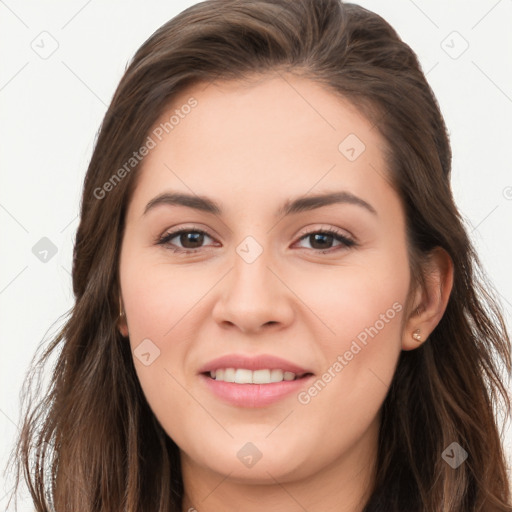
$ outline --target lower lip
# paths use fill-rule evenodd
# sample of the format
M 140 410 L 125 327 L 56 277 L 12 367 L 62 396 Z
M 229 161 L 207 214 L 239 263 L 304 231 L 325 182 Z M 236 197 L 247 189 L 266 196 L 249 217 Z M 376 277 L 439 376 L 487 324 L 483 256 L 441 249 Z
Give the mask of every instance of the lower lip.
M 235 406 L 244 407 L 263 407 L 274 403 L 295 392 L 297 392 L 309 382 L 314 375 L 311 375 L 291 381 L 283 381 L 275 383 L 265 384 L 240 384 L 221 381 L 218 381 L 206 375 L 202 374 L 200 376 L 208 387 L 216 396 L 229 403 Z

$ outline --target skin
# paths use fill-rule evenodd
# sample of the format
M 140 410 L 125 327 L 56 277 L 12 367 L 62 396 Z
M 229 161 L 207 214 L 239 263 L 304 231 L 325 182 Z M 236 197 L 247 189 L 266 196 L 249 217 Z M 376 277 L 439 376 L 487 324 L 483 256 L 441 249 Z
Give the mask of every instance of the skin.
M 265 75 L 250 83 L 235 81 L 197 84 L 179 94 L 157 124 L 165 120 L 193 95 L 199 104 L 145 156 L 127 214 L 120 263 L 122 306 L 126 314 L 119 327 L 134 351 L 147 338 L 161 353 L 148 367 L 134 356 L 135 368 L 146 398 L 161 425 L 180 448 L 185 492 L 183 511 L 252 511 L 361 511 L 373 485 L 380 412 L 401 351 L 421 346 L 411 335 L 418 328 L 424 341 L 443 316 L 452 286 L 452 263 L 442 249 L 432 255 L 427 286 L 413 288 L 411 304 L 405 303 L 411 284 L 405 234 L 405 216 L 399 197 L 389 183 L 383 155 L 384 141 L 376 128 L 347 101 L 309 80 L 290 75 L 280 76 Z M 335 376 L 308 404 L 300 403 L 295 393 L 265 408 L 242 408 L 226 404 L 211 394 L 198 377 L 199 367 L 218 356 L 231 353 L 276 355 L 301 365 L 321 377 L 367 327 L 373 326 L 396 302 L 402 307 Z M 340 190 L 347 190 L 374 206 L 376 215 L 355 204 L 335 204 L 279 218 L 274 215 L 284 201 L 301 196 Z M 209 196 L 222 206 L 222 216 L 182 206 L 160 205 L 143 214 L 149 200 L 169 191 Z M 197 248 L 195 254 L 178 254 L 155 242 L 162 235 L 181 228 L 202 229 L 209 234 L 198 244 L 178 236 L 171 239 L 175 247 Z M 322 233 L 322 228 L 335 228 L 358 243 L 348 248 L 334 238 L 322 245 L 304 233 Z M 352 162 L 337 147 L 350 134 L 356 134 L 367 148 Z M 254 238 L 264 251 L 250 265 L 235 250 L 248 235 Z M 245 467 L 236 454 L 248 441 L 254 444 L 263 456 L 253 467 Z M 406 318 L 407 307 L 420 310 Z

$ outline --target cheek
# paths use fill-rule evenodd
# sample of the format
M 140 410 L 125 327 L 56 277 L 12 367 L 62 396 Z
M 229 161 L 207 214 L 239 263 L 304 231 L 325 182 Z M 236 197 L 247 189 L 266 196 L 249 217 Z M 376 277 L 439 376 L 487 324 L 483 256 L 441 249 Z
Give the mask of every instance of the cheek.
M 191 333 L 187 321 L 186 313 L 200 297 L 190 286 L 190 279 L 186 279 L 178 266 L 172 267 L 163 263 L 146 260 L 136 249 L 132 250 L 127 246 L 124 251 L 131 256 L 121 260 L 120 275 L 124 306 L 128 323 L 129 339 L 136 372 L 145 396 L 151 408 L 161 422 L 161 413 L 172 408 L 183 410 L 191 406 L 190 398 L 177 383 L 183 381 L 182 376 L 177 374 L 182 370 Z
M 401 317 L 410 282 L 410 275 L 406 258 L 402 258 L 395 252 L 388 257 L 383 252 L 366 256 L 353 264 L 349 263 L 338 266 L 320 267 L 312 272 L 303 271 L 294 277 L 294 289 L 308 307 L 317 314 L 318 319 L 325 324 L 325 331 L 328 340 L 330 330 L 331 346 L 343 348 L 344 344 L 377 323 L 377 330 L 385 332 L 399 329 Z M 364 333 L 359 338 L 364 342 Z
M 169 336 L 180 327 L 179 322 L 200 299 L 208 289 L 208 276 L 203 272 L 192 273 L 190 269 L 183 269 L 182 266 L 150 261 L 142 265 L 135 266 L 128 261 L 125 268 L 121 270 L 121 278 L 125 307 L 129 325 L 130 336 L 135 338 L 146 337 L 153 337 L 157 339 L 162 339 Z
M 299 398 L 300 403 L 319 411 L 344 425 L 343 429 L 357 431 L 357 424 L 362 425 L 372 420 L 384 400 L 393 376 L 401 349 L 401 331 L 402 317 L 409 284 L 410 276 L 406 258 L 396 252 L 388 258 L 382 253 L 370 264 L 331 268 L 325 275 L 317 271 L 315 281 L 302 276 L 303 285 L 299 293 L 310 309 L 316 312 L 322 323 L 322 336 L 316 336 L 324 365 L 324 371 L 316 383 Z M 333 431 L 324 431 L 328 437 Z

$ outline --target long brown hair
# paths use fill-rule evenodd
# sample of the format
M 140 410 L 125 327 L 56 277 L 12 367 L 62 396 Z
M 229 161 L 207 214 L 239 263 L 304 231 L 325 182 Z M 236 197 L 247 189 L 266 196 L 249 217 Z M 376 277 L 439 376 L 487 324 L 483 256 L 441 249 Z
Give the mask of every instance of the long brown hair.
M 426 278 L 423 265 L 430 251 L 439 245 L 451 256 L 454 266 L 454 286 L 443 318 L 422 348 L 402 352 L 382 410 L 376 483 L 364 512 L 427 512 L 512 511 L 506 463 L 495 414 L 501 409 L 510 417 L 510 403 L 503 381 L 511 372 L 510 343 L 495 290 L 489 285 L 453 200 L 450 184 L 451 151 L 446 128 L 434 95 L 421 70 L 416 55 L 381 17 L 359 6 L 334 0 L 208 0 L 186 9 L 155 32 L 136 53 L 123 76 L 105 116 L 85 178 L 73 260 L 73 288 L 76 301 L 65 324 L 31 369 L 26 387 L 54 352 L 58 355 L 46 393 L 37 400 L 23 387 L 24 420 L 15 451 L 17 490 L 22 470 L 37 511 L 116 512 L 158 512 L 181 511 L 183 490 L 178 447 L 163 430 L 150 409 L 139 384 L 129 345 L 118 332 L 119 298 L 118 265 L 125 213 L 135 185 L 138 165 L 114 182 L 107 193 L 98 192 L 144 143 L 151 128 L 176 94 L 192 83 L 226 79 L 243 79 L 268 73 L 293 73 L 317 82 L 356 105 L 386 140 L 389 177 L 405 208 L 411 274 L 415 284 Z M 466 460 L 454 470 L 441 455 L 455 441 L 469 454 Z

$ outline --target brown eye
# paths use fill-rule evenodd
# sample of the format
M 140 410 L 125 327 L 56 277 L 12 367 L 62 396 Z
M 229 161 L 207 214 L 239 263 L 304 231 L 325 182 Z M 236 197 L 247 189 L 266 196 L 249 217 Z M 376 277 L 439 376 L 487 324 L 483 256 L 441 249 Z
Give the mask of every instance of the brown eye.
M 333 242 L 336 241 L 340 242 L 338 248 L 355 246 L 356 242 L 350 238 L 333 229 L 325 229 L 320 231 L 309 232 L 301 237 L 300 241 L 307 239 L 310 243 L 313 249 L 322 252 L 326 252 L 332 250 L 338 250 L 332 246 Z
M 184 232 L 179 235 L 179 240 L 185 249 L 194 249 L 200 247 L 204 240 L 204 233 L 189 231 L 191 232 Z
M 157 244 L 166 246 L 176 252 L 194 252 L 197 250 L 202 248 L 205 236 L 211 238 L 207 233 L 201 230 L 183 229 L 177 231 L 165 234 L 157 243 Z M 170 242 L 176 238 L 178 242 Z M 180 246 L 176 244 L 182 244 Z

